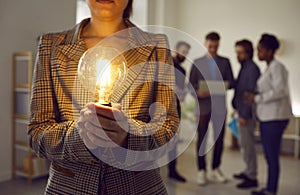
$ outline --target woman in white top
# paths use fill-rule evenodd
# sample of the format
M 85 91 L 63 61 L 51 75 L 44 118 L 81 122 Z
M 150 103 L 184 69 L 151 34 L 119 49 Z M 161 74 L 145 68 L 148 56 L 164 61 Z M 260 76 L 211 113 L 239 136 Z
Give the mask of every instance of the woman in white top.
M 257 94 L 248 94 L 246 100 L 249 103 L 256 103 L 256 113 L 260 123 L 261 140 L 263 146 L 268 167 L 268 176 L 267 185 L 265 189 L 258 191 L 253 191 L 252 195 L 272 195 L 277 193 L 280 169 L 279 157 L 280 151 L 280 147 L 282 136 L 292 114 L 289 91 L 288 80 L 288 73 L 283 64 L 274 58 L 274 54 L 279 47 L 279 43 L 277 39 L 274 35 L 267 34 L 263 34 L 257 46 L 259 60 L 267 62 L 267 69 L 257 81 Z

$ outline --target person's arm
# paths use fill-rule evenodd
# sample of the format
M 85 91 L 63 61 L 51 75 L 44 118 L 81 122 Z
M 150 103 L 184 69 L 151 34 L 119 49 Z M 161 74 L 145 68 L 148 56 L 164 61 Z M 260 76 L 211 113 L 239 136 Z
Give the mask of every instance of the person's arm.
M 247 78 L 246 86 L 246 91 L 250 92 L 255 93 L 257 82 L 257 81 L 260 76 L 260 71 L 258 67 L 257 67 L 254 66 L 250 68 L 248 73 L 246 74 L 248 75 Z
M 228 66 L 227 70 L 225 80 L 229 82 L 228 89 L 236 88 L 235 87 L 235 82 L 232 70 L 231 64 L 228 58 L 227 60 L 226 58 L 227 68 Z
M 33 83 L 32 84 L 31 111 L 30 121 L 28 127 L 28 134 L 30 146 L 36 153 L 40 157 L 46 158 L 52 161 L 60 161 L 64 160 L 71 161 L 78 161 L 88 163 L 94 163 L 96 160 L 91 154 L 85 146 L 78 132 L 79 130 L 74 120 L 69 121 L 61 120 L 56 97 L 54 93 L 54 84 L 51 75 L 51 66 L 50 61 L 53 38 L 51 34 L 42 36 L 38 49 L 37 57 L 34 69 Z
M 256 94 L 254 99 L 256 103 L 265 103 L 277 100 L 287 96 L 286 91 L 287 86 L 288 88 L 288 73 L 282 65 L 277 65 L 273 67 L 269 67 L 271 72 L 271 83 L 272 87 L 267 91 L 257 94 Z
M 192 66 L 190 73 L 189 81 L 193 89 L 190 90 L 192 91 L 191 93 L 194 98 L 199 99 L 204 99 L 210 97 L 210 95 L 209 91 L 201 91 L 199 90 L 200 86 L 199 85 L 199 81 L 201 80 L 205 81 L 205 80 L 199 69 L 197 67 L 197 60 L 195 60 Z M 195 94 L 194 92 L 193 90 L 195 90 Z
M 180 64 L 175 64 L 177 63 L 179 63 L 173 58 L 175 74 L 175 83 L 176 85 L 175 90 L 177 97 L 178 98 L 180 102 L 184 101 L 185 96 L 186 94 L 185 83 L 186 75 L 186 71 L 182 68 Z
M 189 81 L 191 85 L 192 88 L 193 86 L 193 89 L 189 89 L 192 91 L 195 90 L 195 92 L 197 92 L 199 88 L 199 76 L 198 71 L 196 67 L 195 60 L 194 63 L 192 65 L 189 78 Z M 197 99 L 197 96 L 196 98 L 195 93 L 190 93 L 194 96 L 193 97 Z
M 245 79 L 243 79 L 243 80 L 245 87 L 245 92 L 250 93 L 255 93 L 256 85 L 258 79 L 260 75 L 260 72 L 258 68 L 259 67 L 253 66 L 248 69 L 247 70 Z M 252 105 L 248 105 L 243 102 L 242 102 L 240 107 L 238 110 L 239 116 L 244 119 L 247 119 L 251 117 L 252 107 Z M 246 95 L 244 94 L 243 94 L 244 96 Z

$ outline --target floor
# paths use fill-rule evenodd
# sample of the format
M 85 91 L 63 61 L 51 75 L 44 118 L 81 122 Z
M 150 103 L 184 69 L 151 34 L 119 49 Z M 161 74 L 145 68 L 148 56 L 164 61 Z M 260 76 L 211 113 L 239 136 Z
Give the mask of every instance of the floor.
M 239 182 L 232 178 L 233 173 L 239 172 L 244 168 L 243 163 L 239 152 L 226 149 L 223 156 L 223 162 L 221 168 L 224 174 L 230 180 L 224 184 L 210 182 L 204 187 L 196 185 L 196 175 L 197 171 L 196 166 L 195 151 L 194 147 L 189 147 L 187 151 L 181 155 L 178 159 L 178 164 L 177 168 L 179 173 L 187 179 L 187 183 L 179 183 L 167 177 L 167 168 L 165 167 L 161 168 L 162 175 L 167 186 L 169 194 L 176 195 L 188 194 L 191 195 L 197 194 L 206 195 L 249 195 L 253 189 L 249 190 L 239 190 L 235 187 Z M 281 159 L 281 174 L 279 190 L 279 195 L 300 195 L 300 160 L 297 160 L 292 157 L 282 156 Z M 262 154 L 258 155 L 259 176 L 258 174 L 259 184 L 259 188 L 264 187 L 266 182 L 266 167 L 264 158 Z
M 231 178 L 232 174 L 239 172 L 243 169 L 243 163 L 239 151 L 233 151 L 227 148 L 225 150 L 223 156 L 223 160 L 221 168 L 226 176 L 230 179 L 228 182 L 224 184 L 209 182 L 207 186 L 201 187 L 196 184 L 196 175 L 197 171 L 196 166 L 196 158 L 195 142 L 193 141 L 188 147 L 183 154 L 179 156 L 177 166 L 179 173 L 186 177 L 187 181 L 186 183 L 179 183 L 167 177 L 167 167 L 161 167 L 161 173 L 167 187 L 167 189 L 170 195 L 192 195 L 196 194 L 207 195 L 249 195 L 251 190 L 239 190 L 234 186 L 239 182 Z M 300 195 L 300 159 L 296 159 L 290 156 L 281 156 L 281 174 L 279 191 L 278 195 Z M 13 195 L 17 194 L 28 195 L 43 194 L 44 189 L 48 178 L 42 178 L 34 180 L 32 185 L 28 185 L 27 180 L 23 178 L 19 178 L 17 179 L 0 183 L 0 195 Z M 259 173 L 258 177 L 260 187 L 264 187 L 266 179 L 266 165 L 262 153 L 258 154 Z M 207 160 L 209 165 L 210 157 L 210 153 L 208 153 Z M 183 135 L 182 144 L 185 144 L 185 139 Z

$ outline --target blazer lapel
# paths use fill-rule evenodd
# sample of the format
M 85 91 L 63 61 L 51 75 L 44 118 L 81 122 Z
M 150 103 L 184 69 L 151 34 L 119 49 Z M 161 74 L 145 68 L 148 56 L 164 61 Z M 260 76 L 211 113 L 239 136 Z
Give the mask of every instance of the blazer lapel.
M 52 69 L 53 75 L 57 75 L 58 76 L 54 78 L 60 78 L 56 80 L 58 81 L 56 82 L 60 84 L 62 90 L 61 93 L 68 93 L 69 98 L 71 99 L 75 92 L 74 89 L 75 82 L 77 86 L 78 77 L 77 79 L 78 71 L 78 63 L 81 57 L 84 53 L 86 51 L 86 47 L 84 43 L 85 42 L 79 41 L 77 43 L 60 45 L 53 48 L 53 54 L 55 54 L 51 57 L 52 65 L 53 63 Z
M 129 33 L 128 44 L 126 50 L 123 55 L 127 61 L 127 73 L 125 81 L 119 88 L 114 91 L 111 98 L 113 102 L 120 102 L 130 87 L 135 81 L 144 67 L 151 59 L 153 53 L 157 44 L 155 40 L 151 37 L 149 33 L 144 32 L 136 27 L 131 23 L 127 20 L 128 29 Z
M 81 22 L 81 23 L 77 25 L 67 33 L 65 39 L 64 37 L 64 42 L 60 43 L 62 44 L 57 45 L 55 49 L 62 54 L 68 58 L 68 60 L 72 60 L 78 62 L 81 57 L 83 54 L 87 49 L 84 41 L 80 39 L 81 29 L 82 31 L 83 26 L 89 22 L 89 19 L 86 19 Z
M 81 108 L 80 107 L 83 101 L 86 103 L 84 99 L 89 99 L 89 95 L 88 93 L 80 95 L 76 86 L 74 89 L 74 83 L 77 86 L 78 81 L 77 76 L 78 62 L 82 55 L 87 49 L 84 41 L 80 40 L 79 38 L 82 27 L 87 20 L 84 21 L 77 25 L 72 29 L 65 34 L 60 34 L 57 40 L 53 45 L 51 57 L 51 70 L 58 95 L 67 97 L 66 101 L 70 101 L 71 104 L 76 102 L 75 107 Z M 76 98 L 74 102 L 74 97 Z
M 82 41 L 78 41 L 78 42 L 72 44 L 60 45 L 55 48 L 60 52 L 70 60 L 72 60 L 78 62 L 83 54 L 87 49 L 85 43 Z

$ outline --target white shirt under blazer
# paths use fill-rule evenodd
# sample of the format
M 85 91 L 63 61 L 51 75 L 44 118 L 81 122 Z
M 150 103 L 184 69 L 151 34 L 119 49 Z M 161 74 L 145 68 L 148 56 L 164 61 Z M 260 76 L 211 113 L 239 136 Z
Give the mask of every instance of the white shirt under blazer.
M 280 120 L 284 120 L 288 119 L 292 116 L 292 112 L 290 96 L 288 82 L 288 72 L 282 63 L 274 59 L 270 64 L 266 71 L 261 75 L 257 82 L 257 89 L 258 93 L 255 97 L 256 109 L 256 113 L 259 120 L 264 122 L 269 121 Z

